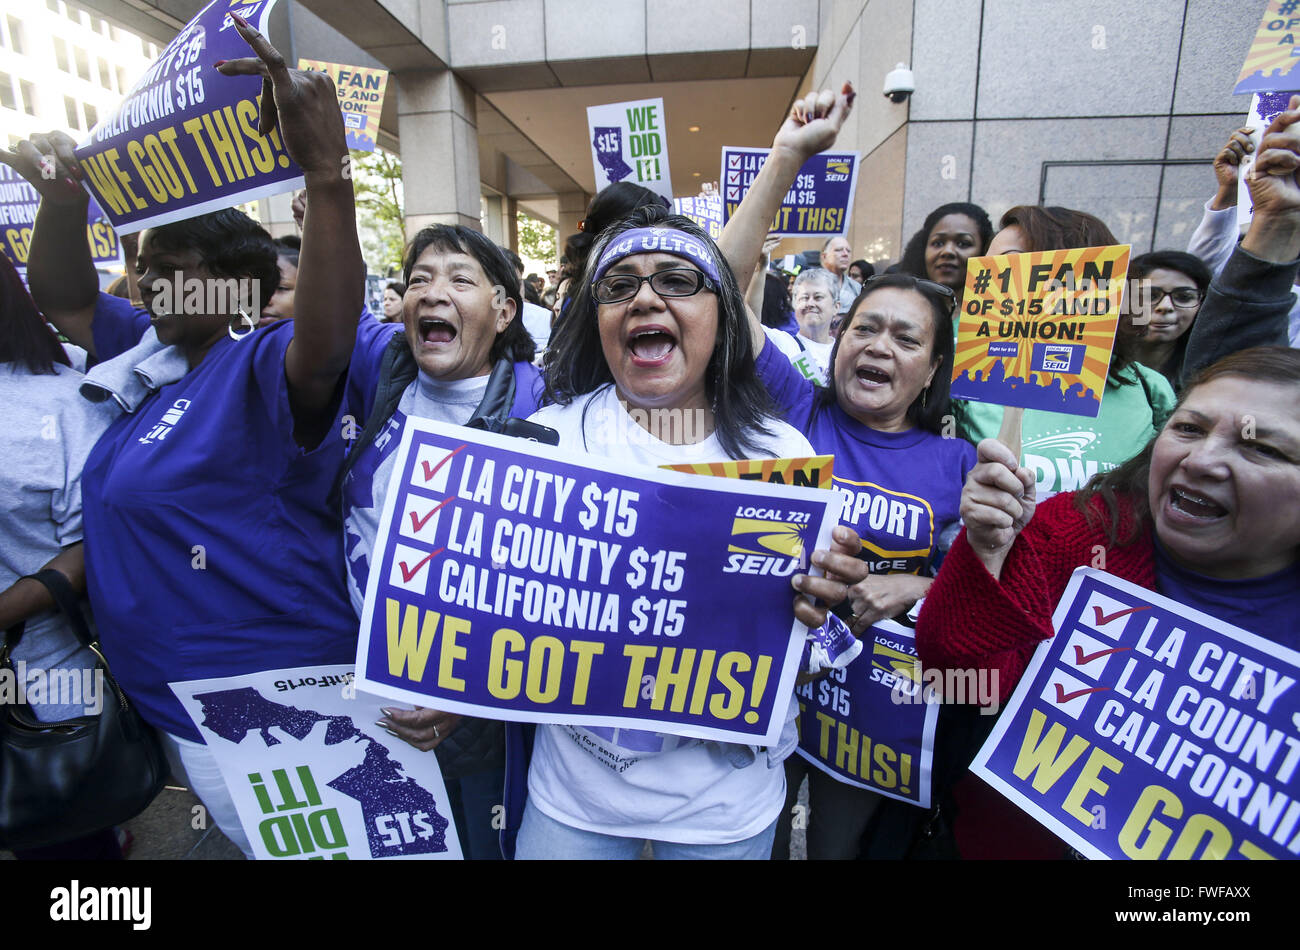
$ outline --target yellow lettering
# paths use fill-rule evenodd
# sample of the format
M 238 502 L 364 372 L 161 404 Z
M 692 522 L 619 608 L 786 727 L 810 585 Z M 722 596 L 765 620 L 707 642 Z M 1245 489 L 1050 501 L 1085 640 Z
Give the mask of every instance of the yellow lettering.
M 1153 816 L 1160 804 L 1166 806 L 1162 813 L 1171 819 L 1180 818 L 1183 812 L 1183 805 L 1176 795 L 1160 786 L 1150 785 L 1144 789 L 1116 839 L 1121 848 L 1128 857 L 1135 860 L 1143 859 L 1152 860 L 1159 859 L 1173 834 L 1169 826 L 1155 820 Z M 1145 842 L 1138 847 L 1137 840 L 1144 830 L 1148 831 Z
M 539 703 L 551 703 L 559 694 L 565 649 L 564 645 L 559 639 L 552 636 L 539 636 L 531 643 L 526 679 L 526 694 L 529 700 Z
M 1122 762 L 1098 748 L 1094 747 L 1061 807 L 1086 827 L 1090 827 L 1095 817 L 1087 808 L 1084 801 L 1089 792 L 1094 792 L 1103 797 L 1109 789 L 1109 785 L 1098 778 L 1102 767 L 1117 774 L 1122 770 Z
M 202 131 L 202 119 L 198 116 L 185 121 L 182 126 L 183 130 L 193 139 L 205 164 L 214 186 L 221 187 L 223 183 L 206 145 Z
M 471 624 L 467 620 L 446 616 L 443 620 L 443 632 L 438 673 L 438 688 L 465 691 L 465 681 L 454 675 L 453 666 L 456 660 L 464 660 L 467 655 L 467 648 L 457 644 L 457 636 L 462 633 L 469 633 Z
M 677 668 L 673 670 L 673 661 L 678 648 L 664 647 L 660 654 L 651 706 L 655 710 L 663 710 L 670 688 L 672 693 L 671 711 L 676 713 L 684 710 L 696 652 L 695 648 L 684 648 Z
M 594 656 L 603 654 L 605 645 L 597 641 L 575 641 L 570 642 L 569 649 L 578 655 L 577 668 L 575 674 L 573 696 L 572 701 L 574 705 L 585 705 L 591 674 L 592 661 Z
M 508 628 L 501 628 L 493 636 L 489 660 L 489 676 L 488 689 L 492 696 L 499 699 L 510 700 L 518 696 L 521 688 L 523 663 L 517 659 L 506 659 L 505 654 L 507 650 L 512 653 L 523 652 L 525 645 L 525 640 L 519 632 Z
M 635 708 L 641 688 L 641 681 L 646 663 L 649 658 L 653 657 L 657 649 L 654 645 L 625 644 L 623 654 L 631 660 L 629 668 L 623 703 L 625 708 Z
M 734 679 L 733 672 L 748 672 L 752 667 L 752 660 L 748 654 L 740 651 L 730 651 L 720 658 L 717 671 L 718 682 L 727 690 L 727 694 L 715 693 L 709 698 L 709 712 L 718 719 L 734 719 L 742 709 L 745 692 L 743 687 Z
M 1032 787 L 1040 793 L 1045 793 L 1055 784 L 1089 746 L 1089 742 L 1080 736 L 1073 736 L 1064 751 L 1058 755 L 1065 730 L 1062 724 L 1054 723 L 1043 738 L 1039 741 L 1047 717 L 1039 710 L 1035 709 L 1031 714 L 1030 721 L 1013 769 L 1014 775 L 1023 780 L 1033 774 Z
M 165 202 L 166 194 L 153 169 L 142 161 L 145 156 L 144 146 L 136 140 L 129 140 L 126 145 L 127 154 L 150 195 L 157 202 Z
M 405 676 L 415 682 L 421 681 L 440 618 L 437 612 L 425 611 L 421 622 L 419 609 L 414 605 L 407 605 L 399 623 L 399 612 L 401 604 L 389 597 L 386 601 L 386 630 L 389 673 L 394 676 Z M 404 668 L 409 668 L 409 674 L 403 674 Z
M 191 194 L 197 193 L 197 187 L 192 177 L 185 161 L 176 144 L 177 133 L 174 127 L 167 127 L 157 133 L 159 140 L 168 147 L 175 162 L 175 166 L 184 177 L 188 189 Z

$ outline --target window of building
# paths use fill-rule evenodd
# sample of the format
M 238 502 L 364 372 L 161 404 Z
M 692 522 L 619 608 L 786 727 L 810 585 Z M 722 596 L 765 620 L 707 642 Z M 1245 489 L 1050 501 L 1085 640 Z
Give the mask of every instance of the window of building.
M 8 45 L 13 51 L 21 54 L 26 52 L 25 45 L 25 39 L 22 23 L 10 14 L 6 19 L 8 39 Z
M 28 115 L 35 116 L 36 114 L 34 84 L 25 80 L 19 80 L 20 91 L 23 101 L 23 109 Z
M 49 10 L 54 13 L 59 13 L 59 4 L 58 0 L 46 0 L 46 5 Z
M 88 53 L 79 47 L 74 47 L 77 74 L 83 79 L 87 81 L 92 80 Z
M 88 102 L 84 104 L 86 127 L 87 130 L 92 129 L 98 122 L 98 116 L 96 107 Z
M 112 89 L 112 80 L 111 71 L 107 62 L 102 58 L 98 58 L 98 74 L 101 85 L 106 89 Z
M 115 68 L 119 92 L 126 93 L 129 89 L 126 73 L 123 67 L 119 66 Z
M 67 46 L 64 40 L 60 37 L 53 37 L 53 43 L 57 65 L 60 70 L 70 73 L 71 71 Z
M 81 128 L 80 112 L 77 101 L 71 97 L 64 95 L 65 112 L 68 126 L 72 128 Z
M 11 110 L 17 110 L 18 108 L 15 98 L 12 83 L 12 78 L 8 73 L 0 72 L 0 107 Z

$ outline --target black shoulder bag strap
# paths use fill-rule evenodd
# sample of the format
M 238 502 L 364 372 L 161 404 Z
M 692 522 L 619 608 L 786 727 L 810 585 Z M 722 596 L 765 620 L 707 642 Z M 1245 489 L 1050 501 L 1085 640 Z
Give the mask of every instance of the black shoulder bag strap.
M 418 369 L 404 334 L 396 333 L 389 342 L 382 357 L 374 404 L 364 424 L 361 434 L 351 447 L 337 476 L 330 493 L 330 506 L 332 510 L 337 510 L 341 501 L 343 485 L 347 475 L 356 463 L 362 447 L 375 439 L 381 429 L 393 415 L 407 386 L 417 377 Z
M 22 580 L 34 580 L 46 587 L 60 610 L 67 618 L 70 626 L 83 646 L 92 646 L 95 642 L 95 638 L 90 631 L 81 608 L 79 599 L 65 575 L 56 569 L 46 568 L 34 574 L 23 576 Z M 20 621 L 6 631 L 3 649 L 0 653 L 0 660 L 7 660 L 15 648 L 19 645 L 25 631 L 25 621 Z

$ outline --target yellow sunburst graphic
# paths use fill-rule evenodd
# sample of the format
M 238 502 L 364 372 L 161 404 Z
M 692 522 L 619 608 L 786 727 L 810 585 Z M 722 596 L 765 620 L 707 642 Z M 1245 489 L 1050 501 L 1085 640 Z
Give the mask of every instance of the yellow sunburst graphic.
M 803 540 L 799 533 L 801 526 L 796 523 L 747 518 L 736 518 L 733 523 L 732 534 L 733 541 L 728 548 L 729 552 L 766 555 L 778 555 L 797 558 L 803 555 Z M 762 550 L 757 550 L 740 546 L 733 540 L 738 536 L 749 536 L 746 540 Z
M 953 371 L 954 383 L 964 375 L 975 382 L 987 382 L 1000 362 L 999 376 L 1048 384 L 1050 375 L 1033 369 L 1034 344 L 1087 346 L 1078 373 L 1053 373 L 1064 392 L 1077 383 L 1099 398 L 1104 386 L 1123 299 L 1130 249 L 1127 245 L 969 258 Z
M 1292 82 L 1270 83 L 1268 78 L 1284 78 L 1293 75 L 1297 61 L 1297 40 L 1300 36 L 1300 4 L 1292 0 L 1269 0 L 1238 79 L 1238 85 L 1252 81 L 1249 89 L 1240 91 L 1272 91 L 1295 89 Z

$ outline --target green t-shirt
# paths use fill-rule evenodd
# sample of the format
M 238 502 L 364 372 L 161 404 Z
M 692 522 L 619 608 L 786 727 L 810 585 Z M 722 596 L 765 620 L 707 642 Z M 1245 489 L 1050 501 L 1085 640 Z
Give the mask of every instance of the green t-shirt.
M 1038 503 L 1057 493 L 1078 490 L 1096 473 L 1112 470 L 1138 453 L 1157 434 L 1174 408 L 1175 395 L 1167 379 L 1157 371 L 1133 362 L 1119 375 L 1132 383 L 1120 386 L 1108 380 L 1103 396 L 1101 411 L 1097 419 L 1039 410 L 1025 410 L 1022 432 L 1022 464 L 1036 471 Z M 953 400 L 953 410 L 959 434 L 976 444 L 982 439 L 997 436 L 1002 416 L 1002 406 L 965 400 Z

